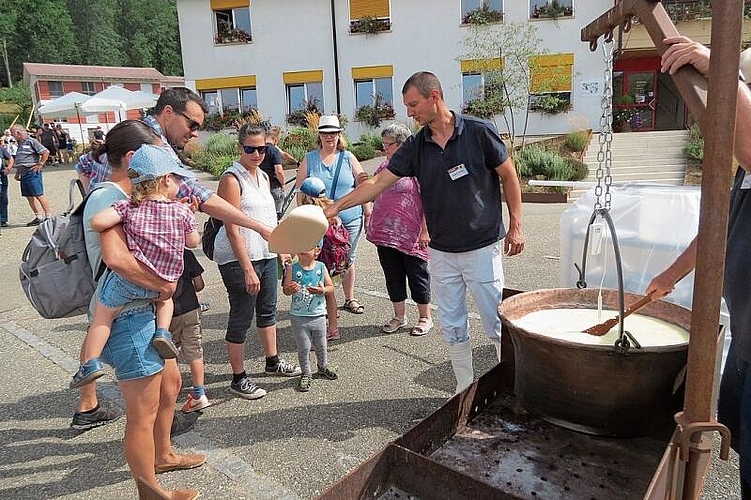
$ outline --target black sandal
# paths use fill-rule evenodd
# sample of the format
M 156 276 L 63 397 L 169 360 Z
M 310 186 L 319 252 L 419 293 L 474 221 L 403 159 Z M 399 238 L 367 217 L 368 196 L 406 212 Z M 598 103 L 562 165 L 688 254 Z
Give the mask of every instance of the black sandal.
M 354 314 L 364 314 L 364 306 L 357 301 L 357 299 L 344 300 L 345 301 L 342 307 L 346 310 Z

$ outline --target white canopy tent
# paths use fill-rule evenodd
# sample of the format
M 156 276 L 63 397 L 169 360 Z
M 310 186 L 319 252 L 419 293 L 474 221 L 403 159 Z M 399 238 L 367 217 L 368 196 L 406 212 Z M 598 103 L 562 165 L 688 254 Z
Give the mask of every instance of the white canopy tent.
M 156 103 L 157 96 L 153 94 L 141 91 L 132 91 L 123 87 L 115 86 L 111 86 L 92 96 L 92 100 L 99 99 L 110 101 L 117 101 L 116 105 L 125 110 L 142 109 L 151 107 Z M 97 102 L 88 104 L 94 109 L 94 104 L 103 108 L 107 107 L 108 103 L 96 101 Z
M 82 105 L 91 99 L 92 97 L 78 92 L 71 92 L 61 97 L 56 99 L 42 106 L 38 109 L 38 113 L 43 117 L 67 117 L 76 114 L 79 124 L 80 139 L 83 143 L 85 138 L 81 121 L 81 115 L 97 114 L 94 112 L 89 112 L 82 109 Z

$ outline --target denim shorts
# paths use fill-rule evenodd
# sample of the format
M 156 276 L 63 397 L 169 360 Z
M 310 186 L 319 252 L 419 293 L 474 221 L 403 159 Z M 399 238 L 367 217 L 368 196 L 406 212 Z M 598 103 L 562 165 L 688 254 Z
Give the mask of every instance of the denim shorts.
M 349 257 L 349 263 L 350 265 L 354 264 L 359 241 L 363 230 L 363 217 L 359 217 L 343 224 L 349 233 L 350 250 Z
M 160 372 L 164 366 L 164 362 L 152 343 L 155 332 L 155 316 L 153 306 L 149 305 L 128 310 L 117 317 L 113 323 L 110 336 L 102 352 L 101 358 L 115 369 L 115 374 L 118 381 L 131 380 L 148 377 Z
M 20 180 L 21 195 L 25 197 L 40 196 L 44 194 L 42 179 L 42 173 L 31 170 L 23 175 Z
M 100 292 L 99 301 L 106 307 L 113 309 L 119 308 L 135 300 L 142 299 L 156 299 L 158 292 L 144 288 L 127 280 L 119 275 L 115 272 L 110 272 L 105 279 Z
M 259 329 L 276 325 L 277 297 L 278 282 L 277 277 L 277 258 L 271 258 L 251 262 L 260 282 L 260 292 L 255 295 L 250 295 L 246 292 L 244 271 L 237 260 L 219 266 L 220 273 L 228 294 L 230 309 L 225 339 L 231 343 L 241 344 L 245 342 L 247 332 L 252 325 L 254 313 L 256 317 L 256 325 Z

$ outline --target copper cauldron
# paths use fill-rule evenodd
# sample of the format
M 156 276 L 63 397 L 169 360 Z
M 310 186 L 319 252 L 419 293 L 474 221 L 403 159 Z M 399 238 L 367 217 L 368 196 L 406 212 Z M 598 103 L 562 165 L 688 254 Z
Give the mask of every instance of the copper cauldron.
M 522 293 L 508 298 L 501 303 L 499 310 L 505 330 L 511 333 L 515 358 L 515 392 L 524 407 L 551 422 L 570 429 L 597 435 L 624 437 L 642 436 L 670 428 L 673 416 L 682 403 L 682 386 L 687 360 L 688 343 L 678 345 L 636 348 L 632 346 L 625 354 L 617 353 L 613 346 L 580 344 L 536 334 L 516 326 L 514 321 L 532 312 L 549 309 L 596 309 L 598 289 L 550 289 Z M 690 311 L 668 302 L 656 301 L 644 307 L 639 314 L 661 319 L 690 331 Z M 603 307 L 617 311 L 618 292 L 603 289 Z M 633 303 L 642 296 L 626 293 L 625 304 Z

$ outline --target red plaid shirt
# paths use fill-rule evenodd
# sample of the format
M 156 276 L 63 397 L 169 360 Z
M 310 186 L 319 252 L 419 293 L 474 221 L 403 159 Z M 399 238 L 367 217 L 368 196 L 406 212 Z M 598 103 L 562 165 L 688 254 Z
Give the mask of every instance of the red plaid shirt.
M 175 201 L 157 200 L 145 200 L 136 206 L 129 199 L 114 202 L 113 207 L 121 218 L 127 239 L 127 245 L 135 258 L 153 270 L 163 279 L 170 282 L 176 282 L 184 271 L 183 253 L 187 234 L 195 230 L 197 225 L 194 214 L 187 205 Z

